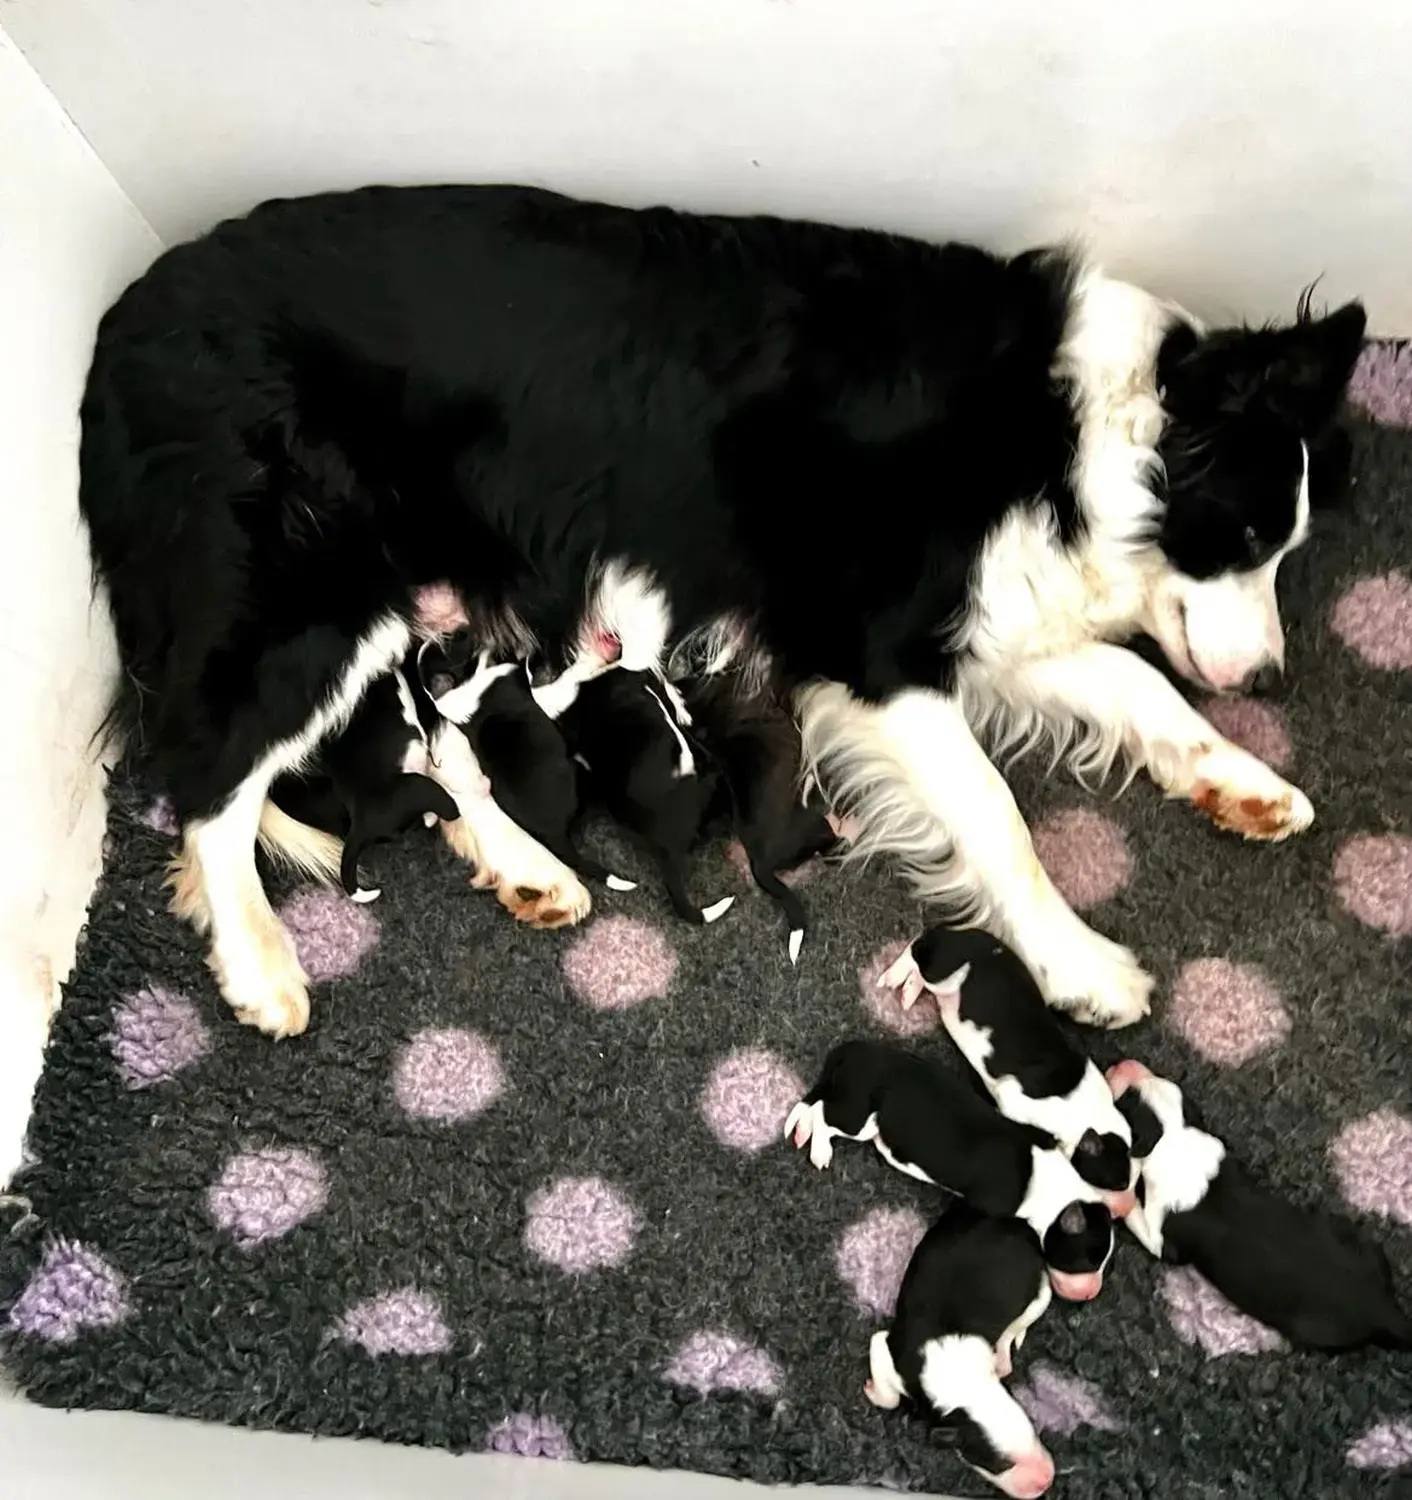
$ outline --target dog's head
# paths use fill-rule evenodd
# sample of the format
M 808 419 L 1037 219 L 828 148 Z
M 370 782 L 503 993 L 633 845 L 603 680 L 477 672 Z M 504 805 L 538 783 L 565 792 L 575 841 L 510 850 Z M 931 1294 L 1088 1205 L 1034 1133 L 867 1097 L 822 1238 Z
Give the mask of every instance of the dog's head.
M 1182 321 L 1166 333 L 1157 361 L 1157 383 L 1167 422 L 1158 446 L 1164 503 L 1157 540 L 1166 565 L 1153 590 L 1148 628 L 1181 675 L 1213 691 L 1259 690 L 1273 683 L 1284 667 L 1284 639 L 1274 587 L 1280 561 L 1308 536 L 1311 510 L 1338 503 L 1347 479 L 1351 440 L 1336 423 L 1365 332 L 1365 310 L 1353 302 L 1322 318 L 1311 317 L 1306 292 L 1295 323 L 1281 328 L 1231 328 L 1200 332 Z

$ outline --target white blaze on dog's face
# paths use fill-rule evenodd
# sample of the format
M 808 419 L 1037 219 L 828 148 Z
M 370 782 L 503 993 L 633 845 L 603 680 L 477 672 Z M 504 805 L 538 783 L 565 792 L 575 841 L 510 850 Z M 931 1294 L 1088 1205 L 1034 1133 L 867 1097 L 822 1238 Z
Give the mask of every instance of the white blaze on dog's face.
M 1346 478 L 1350 444 L 1335 420 L 1362 342 L 1365 320 L 1361 307 L 1353 303 L 1322 319 L 1309 318 L 1306 299 L 1296 324 L 1282 329 L 1226 329 L 1205 333 L 1181 322 L 1168 331 L 1157 360 L 1157 382 L 1167 423 L 1156 446 L 1160 473 L 1154 487 L 1163 504 L 1156 541 L 1165 564 L 1153 578 L 1144 624 L 1182 675 L 1211 691 L 1240 691 L 1268 686 L 1283 671 L 1285 646 L 1275 586 L 1280 563 L 1309 536 L 1311 508 L 1335 502 Z

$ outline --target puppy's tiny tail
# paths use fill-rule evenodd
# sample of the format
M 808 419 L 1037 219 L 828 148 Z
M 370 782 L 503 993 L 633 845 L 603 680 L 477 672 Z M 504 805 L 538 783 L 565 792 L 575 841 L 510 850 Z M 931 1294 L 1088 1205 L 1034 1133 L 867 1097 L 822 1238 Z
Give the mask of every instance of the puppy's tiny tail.
M 337 837 L 295 819 L 267 798 L 262 809 L 258 833 L 259 843 L 266 853 L 284 865 L 324 884 L 336 884 L 340 881 L 343 844 Z

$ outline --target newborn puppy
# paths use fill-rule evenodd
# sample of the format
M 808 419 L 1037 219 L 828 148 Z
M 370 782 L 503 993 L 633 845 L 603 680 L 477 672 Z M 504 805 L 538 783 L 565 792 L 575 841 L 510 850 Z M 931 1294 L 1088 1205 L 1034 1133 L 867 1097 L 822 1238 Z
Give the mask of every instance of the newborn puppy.
M 921 1240 L 904 1274 L 891 1329 L 875 1333 L 870 1344 L 870 1376 L 864 1392 L 875 1406 L 894 1409 L 905 1396 L 923 1413 L 967 1464 L 1009 1496 L 1031 1500 L 1049 1489 L 1055 1474 L 1053 1460 L 1040 1443 L 1026 1413 L 1000 1382 L 1011 1370 L 1011 1353 L 1049 1304 L 1050 1289 L 1038 1243 L 1027 1226 L 1014 1219 L 990 1219 L 960 1201 L 949 1208 Z
M 340 874 L 344 890 L 357 901 L 376 900 L 380 891 L 359 887 L 358 861 L 369 845 L 392 839 L 419 820 L 431 825 L 438 819 L 453 820 L 459 815 L 455 802 L 436 781 L 427 776 L 427 739 L 409 680 L 402 669 L 395 668 L 372 682 L 342 733 L 321 747 L 313 781 L 290 774 L 276 779 L 270 797 L 287 814 L 344 838 Z
M 1089 1300 L 1098 1295 L 1113 1246 L 1113 1223 L 1098 1191 L 1083 1181 L 1046 1133 L 1008 1119 L 953 1073 L 931 1060 L 893 1044 L 856 1040 L 838 1044 L 827 1056 L 818 1084 L 791 1110 L 784 1131 L 798 1149 L 808 1144 L 813 1165 L 824 1170 L 832 1160 L 831 1136 L 873 1142 L 886 1161 L 906 1174 L 957 1193 L 986 1216 L 1023 1219 L 1041 1243 L 1055 1293 L 1069 1300 Z
M 1127 1226 L 1150 1253 L 1172 1264 L 1190 1264 L 1239 1309 L 1281 1334 L 1293 1344 L 1331 1352 L 1371 1345 L 1397 1350 L 1412 1350 L 1412 1319 L 1398 1304 L 1388 1260 L 1380 1248 L 1358 1238 L 1352 1224 L 1293 1205 L 1258 1183 L 1228 1152 L 1221 1141 L 1189 1121 L 1181 1088 L 1130 1059 L 1109 1070 L 1108 1080 L 1116 1101 L 1132 1125 L 1134 1154 L 1140 1164 L 1139 1205 L 1126 1217 Z
M 559 715 L 558 722 L 574 758 L 585 768 L 591 785 L 611 816 L 643 844 L 659 868 L 675 911 L 684 919 L 697 925 L 716 921 L 734 902 L 730 896 L 702 909 L 692 902 L 685 885 L 685 860 L 696 842 L 717 774 L 698 765 L 696 751 L 684 731 L 691 721 L 673 687 L 654 674 L 617 667 L 579 684 L 573 701 Z
M 491 666 L 483 656 L 469 679 L 434 698 L 437 710 L 447 719 L 462 726 L 483 772 L 489 777 L 492 797 L 516 824 L 582 878 L 602 880 L 615 891 L 635 890 L 634 883 L 621 878 L 578 850 L 572 832 L 579 811 L 578 776 L 561 731 L 535 700 L 525 666 L 512 661 Z M 431 654 L 423 656 L 422 667 L 439 687 L 443 663 Z
M 1110 1194 L 1109 1206 L 1118 1217 L 1132 1208 L 1131 1129 L 1115 1105 L 1103 1074 L 1071 1038 L 1046 1002 L 1026 965 L 1009 947 L 985 931 L 936 926 L 921 935 L 878 980 L 879 986 L 900 989 L 902 1007 L 908 1010 L 924 989 L 935 996 L 945 1028 L 1007 1117 L 1042 1129 L 1057 1140 L 1084 1180 Z
M 734 831 L 744 848 L 755 883 L 781 907 L 789 927 L 788 947 L 791 964 L 797 961 L 808 926 L 804 902 L 778 877 L 817 855 L 833 850 L 839 842 L 818 794 L 807 801 L 801 794 L 802 743 L 794 718 L 771 693 L 744 695 L 732 677 L 720 675 L 702 680 L 686 692 L 688 706 L 719 768 Z

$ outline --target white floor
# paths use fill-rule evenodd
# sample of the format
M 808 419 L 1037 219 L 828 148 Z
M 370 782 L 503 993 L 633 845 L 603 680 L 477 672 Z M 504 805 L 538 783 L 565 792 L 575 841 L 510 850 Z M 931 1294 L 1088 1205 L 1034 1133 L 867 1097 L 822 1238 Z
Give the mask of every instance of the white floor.
M 0 1396 L 0 1492 L 6 1500 L 289 1500 L 466 1500 L 477 1495 L 502 1500 L 741 1500 L 772 1495 L 800 1496 L 802 1500 L 856 1500 L 882 1492 L 808 1487 L 783 1491 L 698 1475 L 483 1455 L 461 1455 L 348 1439 L 324 1440 L 222 1428 L 200 1423 L 122 1413 L 62 1413 L 34 1407 L 12 1396 Z

